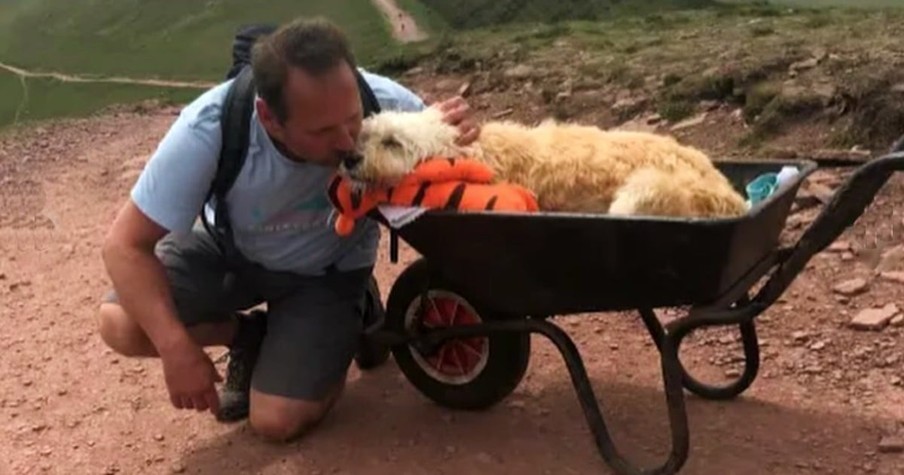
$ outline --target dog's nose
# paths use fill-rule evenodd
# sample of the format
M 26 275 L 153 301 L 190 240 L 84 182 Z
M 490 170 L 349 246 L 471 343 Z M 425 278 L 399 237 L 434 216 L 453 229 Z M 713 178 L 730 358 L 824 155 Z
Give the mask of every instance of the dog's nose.
M 362 155 L 352 152 L 344 154 L 342 159 L 342 163 L 345 168 L 349 170 L 353 169 L 360 164 L 363 159 Z

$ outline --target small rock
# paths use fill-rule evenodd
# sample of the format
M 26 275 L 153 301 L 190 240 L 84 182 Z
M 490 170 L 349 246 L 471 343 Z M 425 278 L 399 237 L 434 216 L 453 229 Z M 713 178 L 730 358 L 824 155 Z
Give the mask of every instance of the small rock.
M 894 326 L 895 327 L 899 327 L 904 326 L 904 315 L 898 315 L 894 317 L 889 321 L 890 325 Z
M 619 349 L 619 345 L 616 343 L 610 343 L 609 348 L 612 350 L 617 350 Z
M 159 442 L 164 440 L 164 436 L 161 434 L 157 434 L 153 436 L 154 440 Z
M 504 71 L 504 76 L 519 79 L 523 79 L 529 77 L 533 74 L 534 70 L 533 68 L 527 65 L 522 64 L 510 68 Z
M 725 337 L 720 337 L 718 340 L 719 343 L 723 345 L 727 345 L 732 343 L 736 340 L 734 336 L 723 336 Z
M 696 116 L 682 121 L 677 123 L 671 127 L 671 131 L 678 131 L 692 127 L 702 124 L 705 120 L 707 113 L 703 113 Z
M 836 293 L 847 296 L 853 296 L 864 292 L 868 287 L 868 282 L 862 278 L 854 278 L 837 284 L 833 289 Z
M 177 464 L 172 465 L 171 470 L 172 473 L 182 473 L 186 470 L 185 466 L 180 463 L 175 463 Z
M 822 366 L 817 364 L 813 364 L 803 368 L 803 371 L 808 374 L 819 374 L 823 372 L 823 370 Z
M 880 277 L 887 280 L 899 283 L 904 283 L 904 272 L 900 271 L 887 271 L 880 273 Z
M 897 315 L 899 310 L 895 304 L 891 303 L 879 308 L 870 308 L 862 310 L 854 317 L 850 323 L 851 327 L 858 330 L 880 330 L 885 327 L 892 318 Z
M 809 337 L 810 336 L 808 332 L 804 331 L 796 331 L 792 333 L 792 339 L 797 343 L 801 343 L 806 341 Z
M 517 409 L 524 409 L 525 405 L 524 401 L 520 400 L 510 400 L 512 401 L 508 401 L 507 405 L 512 408 Z
M 904 451 L 904 439 L 900 436 L 894 435 L 892 436 L 883 436 L 879 443 L 878 447 L 879 453 L 899 453 Z
M 809 349 L 817 351 L 821 350 L 826 346 L 826 342 L 824 341 L 818 341 L 809 346 Z
M 904 245 L 899 245 L 889 249 L 882 254 L 880 262 L 876 269 L 880 273 L 894 270 L 904 268 Z
M 815 57 L 805 60 L 799 61 L 792 64 L 789 69 L 789 72 L 796 72 L 804 70 L 811 69 L 815 67 L 819 64 L 819 59 Z
M 834 193 L 834 190 L 820 183 L 814 182 L 808 185 L 808 190 L 811 195 L 822 204 L 826 204 L 830 202 Z
M 739 377 L 741 374 L 740 370 L 733 368 L 731 369 L 727 369 L 724 373 L 726 377 L 733 378 Z
M 700 102 L 700 108 L 705 111 L 712 111 L 719 108 L 720 104 L 718 101 L 712 100 L 704 100 Z

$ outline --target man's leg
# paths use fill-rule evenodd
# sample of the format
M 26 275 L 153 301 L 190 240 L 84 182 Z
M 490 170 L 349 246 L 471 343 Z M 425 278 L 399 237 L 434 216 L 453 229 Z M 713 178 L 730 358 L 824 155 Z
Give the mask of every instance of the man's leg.
M 254 372 L 251 393 L 250 422 L 254 431 L 269 440 L 283 441 L 298 437 L 317 424 L 331 409 L 343 390 L 347 371 L 357 350 L 363 325 L 364 295 L 371 269 L 332 273 L 322 277 L 295 279 L 294 289 L 269 302 L 268 328 Z
M 237 312 L 255 305 L 261 300 L 229 272 L 217 246 L 202 228 L 198 227 L 189 235 L 167 235 L 157 247 L 157 254 L 165 267 L 172 295 L 179 317 L 198 344 L 204 346 L 225 345 L 240 356 L 230 358 L 230 367 L 227 375 L 227 394 L 221 396 L 221 412 L 233 417 L 236 404 L 228 387 L 236 388 L 250 385 L 250 375 L 265 328 L 265 319 L 255 313 L 247 317 L 238 318 Z M 101 305 L 99 313 L 99 328 L 102 339 L 114 350 L 128 356 L 157 356 L 157 352 L 138 324 L 127 315 L 118 303 L 116 292 L 110 292 Z M 247 415 L 247 387 L 244 388 L 244 408 Z M 250 371 L 242 371 L 246 365 Z

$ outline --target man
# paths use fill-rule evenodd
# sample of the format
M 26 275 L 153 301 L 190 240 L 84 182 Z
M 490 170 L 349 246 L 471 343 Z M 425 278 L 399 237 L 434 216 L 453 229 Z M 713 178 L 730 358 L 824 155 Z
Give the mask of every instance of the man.
M 286 440 L 298 436 L 322 419 L 339 396 L 363 326 L 362 312 L 365 290 L 375 262 L 379 231 L 377 223 L 362 223 L 350 237 L 338 237 L 332 229 L 332 209 L 325 197 L 326 187 L 344 153 L 352 151 L 364 115 L 354 72 L 355 64 L 345 37 L 335 26 L 322 20 L 296 21 L 259 40 L 251 61 L 258 92 L 251 126 L 247 159 L 227 198 L 235 243 L 242 256 L 237 262 L 227 262 L 212 239 L 196 222 L 216 169 L 221 140 L 219 117 L 229 82 L 210 89 L 185 108 L 160 143 L 110 229 L 103 247 L 103 259 L 115 289 L 100 306 L 99 334 L 111 348 L 127 356 L 159 356 L 171 402 L 177 408 L 212 411 L 221 421 L 249 417 L 252 428 L 267 439 Z M 414 110 L 426 107 L 420 98 L 394 81 L 361 70 L 383 109 Z M 460 97 L 437 104 L 445 111 L 447 122 L 459 126 L 461 143 L 473 142 L 480 130 L 470 121 L 470 109 Z M 222 380 L 202 347 L 225 344 L 231 351 L 225 392 L 218 395 L 214 384 Z M 266 302 L 267 311 L 240 318 L 238 312 Z

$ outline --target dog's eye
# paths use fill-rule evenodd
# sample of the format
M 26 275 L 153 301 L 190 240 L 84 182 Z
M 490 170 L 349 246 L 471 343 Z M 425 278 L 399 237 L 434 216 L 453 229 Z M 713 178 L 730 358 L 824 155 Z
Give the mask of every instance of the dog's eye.
M 382 145 L 386 147 L 401 147 L 401 143 L 394 137 L 390 136 L 391 137 L 387 137 L 382 140 Z

